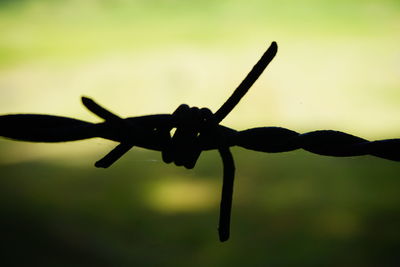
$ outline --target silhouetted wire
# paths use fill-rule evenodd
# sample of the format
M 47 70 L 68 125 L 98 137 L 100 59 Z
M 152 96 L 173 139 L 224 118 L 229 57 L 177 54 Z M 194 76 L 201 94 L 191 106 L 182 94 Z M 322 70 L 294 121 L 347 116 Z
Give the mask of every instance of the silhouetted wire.
M 230 227 L 231 215 L 234 181 L 235 169 L 234 160 L 232 154 L 228 146 L 221 146 L 218 150 L 223 162 L 223 175 L 222 190 L 220 206 L 219 227 L 218 226 L 219 238 L 221 242 L 228 241 L 230 234 Z
M 91 99 L 86 97 L 82 97 L 81 100 L 85 107 L 93 113 L 107 121 L 121 121 L 122 119 L 118 116 L 114 114 L 106 109 L 97 104 L 96 102 Z
M 102 168 L 107 168 L 109 167 L 126 153 L 133 147 L 133 144 L 123 143 L 121 143 L 118 145 L 101 159 L 95 163 L 95 167 Z
M 223 176 L 222 193 L 220 206 L 220 210 L 219 229 L 218 227 L 220 241 L 223 242 L 229 239 L 230 231 L 230 223 L 234 181 L 235 170 L 233 157 L 228 146 L 223 145 L 218 148 L 223 164 Z M 265 69 L 275 56 L 277 52 L 277 46 L 276 42 L 272 42 L 270 46 L 257 63 L 253 67 L 245 78 L 234 91 L 232 95 L 228 99 L 215 113 L 213 118 L 214 122 L 218 124 L 220 122 L 231 112 L 260 76 Z
M 321 155 L 340 157 L 371 155 L 389 160 L 400 161 L 400 139 L 394 139 L 371 141 L 342 132 L 330 130 L 322 130 L 301 134 L 291 130 L 280 127 L 261 127 L 238 131 L 219 124 L 234 108 L 258 78 L 277 53 L 277 45 L 274 41 L 268 49 L 227 101 L 221 107 L 214 115 L 208 108 L 190 107 L 184 104 L 179 106 L 172 115 L 168 114 L 161 114 L 133 117 L 123 119 L 104 108 L 88 97 L 82 97 L 82 102 L 87 109 L 106 121 L 99 123 L 90 123 L 71 118 L 48 115 L 26 114 L 13 114 L 0 116 L 0 136 L 17 140 L 35 142 L 64 142 L 99 137 L 119 142 L 117 146 L 101 159 L 95 163 L 95 167 L 108 168 L 134 146 L 141 147 L 162 152 L 162 158 L 165 163 L 172 163 L 190 169 L 194 167 L 202 151 L 206 150 L 217 149 L 221 157 L 223 165 L 223 176 L 219 224 L 218 229 L 220 242 L 228 240 L 230 233 L 230 225 L 235 169 L 234 159 L 230 150 L 230 146 L 239 146 L 251 150 L 272 153 L 292 151 L 300 148 Z M 176 128 L 174 135 L 170 134 L 172 128 Z
M 245 78 L 239 85 L 228 99 L 214 114 L 216 122 L 221 122 L 234 108 L 238 104 L 241 99 L 248 91 L 272 60 L 275 56 L 277 52 L 277 42 L 272 42 L 270 46 L 260 59 L 254 66 Z

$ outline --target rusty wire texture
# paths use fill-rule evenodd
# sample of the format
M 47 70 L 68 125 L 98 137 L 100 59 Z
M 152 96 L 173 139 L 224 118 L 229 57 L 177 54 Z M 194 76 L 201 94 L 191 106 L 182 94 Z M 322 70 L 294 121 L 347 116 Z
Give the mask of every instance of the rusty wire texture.
M 82 102 L 86 108 L 104 120 L 100 123 L 91 123 L 71 118 L 48 115 L 32 114 L 14 114 L 0 116 L 0 136 L 16 140 L 35 142 L 64 142 L 99 137 L 119 142 L 117 146 L 100 160 L 95 163 L 96 167 L 105 168 L 109 167 L 134 146 L 160 151 L 164 162 L 171 163 L 190 169 L 194 167 L 202 151 L 215 149 L 219 151 L 223 164 L 223 179 L 218 232 L 220 241 L 225 241 L 229 239 L 232 201 L 235 167 L 230 147 L 237 146 L 252 150 L 273 153 L 303 149 L 316 154 L 339 157 L 370 155 L 394 161 L 400 161 L 400 139 L 392 139 L 371 141 L 342 132 L 330 130 L 322 130 L 301 134 L 291 130 L 279 127 L 260 127 L 239 131 L 220 125 L 221 121 L 230 113 L 255 82 L 275 56 L 277 52 L 277 44 L 273 41 L 268 49 L 225 103 L 214 113 L 207 108 L 190 107 L 184 104 L 179 106 L 173 114 L 163 114 L 133 117 L 123 119 L 102 107 L 89 98 L 82 97 Z M 171 130 L 175 128 L 175 132 L 171 136 Z

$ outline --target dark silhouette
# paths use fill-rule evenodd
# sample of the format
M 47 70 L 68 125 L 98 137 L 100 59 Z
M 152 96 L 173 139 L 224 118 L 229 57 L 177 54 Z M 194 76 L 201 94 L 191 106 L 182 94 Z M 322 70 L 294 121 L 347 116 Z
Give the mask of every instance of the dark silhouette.
M 169 163 L 173 162 L 177 165 L 190 169 L 194 167 L 202 151 L 214 149 L 218 150 L 223 162 L 223 181 L 219 225 L 218 229 L 220 241 L 225 241 L 229 239 L 231 209 L 235 168 L 233 158 L 230 150 L 230 146 L 238 146 L 257 151 L 274 153 L 290 151 L 302 148 L 316 154 L 339 157 L 369 155 L 400 162 L 400 139 L 370 141 L 342 132 L 330 130 L 323 130 L 300 134 L 294 131 L 279 127 L 266 127 L 254 128 L 242 131 L 237 131 L 219 124 L 234 108 L 262 73 L 277 53 L 277 45 L 274 41 L 269 48 L 226 102 L 214 114 L 207 108 L 190 107 L 184 104 L 179 106 L 172 115 L 164 114 L 135 117 L 123 119 L 107 110 L 88 98 L 82 96 L 82 101 L 85 107 L 105 121 L 101 123 L 91 123 L 60 116 L 23 114 L 0 116 L 0 136 L 22 141 L 39 142 L 64 142 L 99 137 L 115 141 L 121 143 L 95 164 L 96 167 L 106 168 L 110 166 L 134 146 L 160 151 L 164 162 Z M 171 136 L 170 131 L 176 127 L 175 133 Z

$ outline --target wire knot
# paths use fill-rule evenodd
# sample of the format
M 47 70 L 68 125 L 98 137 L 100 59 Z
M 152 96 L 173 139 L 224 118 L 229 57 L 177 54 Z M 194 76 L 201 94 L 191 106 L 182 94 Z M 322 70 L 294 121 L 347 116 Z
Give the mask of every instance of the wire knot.
M 175 131 L 170 139 L 170 141 L 162 151 L 162 157 L 164 162 L 169 163 L 173 162 L 178 166 L 183 166 L 186 168 L 190 169 L 194 168 L 202 150 L 202 139 L 206 136 L 215 136 L 215 131 L 219 125 L 215 123 L 214 114 L 207 108 L 190 107 L 186 104 L 182 104 L 176 109 L 172 115 L 172 119 L 173 123 L 176 127 Z

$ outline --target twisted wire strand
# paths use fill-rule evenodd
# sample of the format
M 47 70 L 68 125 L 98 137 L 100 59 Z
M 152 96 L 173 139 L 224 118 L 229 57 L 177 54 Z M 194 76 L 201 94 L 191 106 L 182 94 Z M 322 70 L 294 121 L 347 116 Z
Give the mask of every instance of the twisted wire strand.
M 367 155 L 371 155 L 382 158 L 395 161 L 400 161 L 400 139 L 391 139 L 371 141 L 349 134 L 343 132 L 331 130 L 322 130 L 314 131 L 302 134 L 291 130 L 279 127 L 263 127 L 259 128 L 254 128 L 238 132 L 236 139 L 236 144 L 247 149 L 264 152 L 273 153 L 292 151 L 298 149 L 303 149 L 312 153 L 326 156 L 345 157 Z

